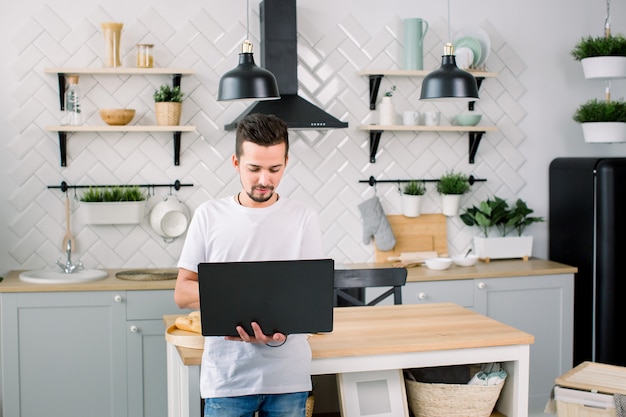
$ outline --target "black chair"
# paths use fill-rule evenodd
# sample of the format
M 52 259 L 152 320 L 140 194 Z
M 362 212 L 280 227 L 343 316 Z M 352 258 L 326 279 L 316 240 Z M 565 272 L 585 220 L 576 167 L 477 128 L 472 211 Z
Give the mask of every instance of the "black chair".
M 334 271 L 334 306 L 370 306 L 375 305 L 393 294 L 395 305 L 402 304 L 401 287 L 406 284 L 407 272 L 407 268 L 374 268 L 370 269 L 338 269 Z M 368 303 L 364 302 L 364 290 L 369 287 L 391 287 L 385 292 Z

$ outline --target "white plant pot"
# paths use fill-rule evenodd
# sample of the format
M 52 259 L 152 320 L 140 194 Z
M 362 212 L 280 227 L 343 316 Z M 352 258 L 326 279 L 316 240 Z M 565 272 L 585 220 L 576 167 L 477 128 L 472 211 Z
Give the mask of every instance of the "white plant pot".
M 420 195 L 416 195 L 402 194 L 402 211 L 404 216 L 409 217 L 417 217 L 420 215 L 421 197 Z
M 584 75 L 586 79 L 615 79 L 626 78 L 626 57 L 618 56 L 603 56 L 599 57 L 586 58 L 581 60 Z
M 626 142 L 626 123 L 616 122 L 590 122 L 588 123 L 582 123 L 583 134 L 585 142 L 592 143 L 613 143 Z
M 83 219 L 86 224 L 100 225 L 123 224 L 139 224 L 143 219 L 145 210 L 146 200 L 142 201 L 122 202 L 81 202 L 80 209 Z
M 479 259 L 488 261 L 492 259 L 499 259 L 520 258 L 527 260 L 532 254 L 533 236 L 498 237 L 484 237 L 474 236 L 474 249 Z
M 393 103 L 390 97 L 384 96 L 379 106 L 379 125 L 395 125 L 395 115 Z
M 461 194 L 442 194 L 441 196 L 442 214 L 449 217 L 457 215 L 459 209 Z

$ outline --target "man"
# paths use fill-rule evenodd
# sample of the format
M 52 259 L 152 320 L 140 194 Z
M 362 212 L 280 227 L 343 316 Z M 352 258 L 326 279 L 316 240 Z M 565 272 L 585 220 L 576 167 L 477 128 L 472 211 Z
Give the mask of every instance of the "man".
M 190 224 L 186 239 L 178 265 L 179 271 L 175 289 L 175 302 L 182 308 L 199 309 L 197 264 L 202 262 L 251 261 L 307 259 L 323 258 L 321 231 L 317 214 L 306 206 L 279 195 L 276 191 L 287 165 L 289 143 L 286 123 L 272 115 L 251 114 L 238 123 L 236 134 L 236 148 L 231 162 L 239 174 L 242 189 L 236 195 L 208 201 L 198 207 Z M 205 400 L 205 417 L 229 417 L 252 416 L 256 410 L 261 417 L 301 417 L 305 415 L 305 401 L 311 386 L 310 372 L 311 352 L 305 335 L 287 335 L 276 333 L 270 336 L 264 335 L 258 324 L 252 323 L 253 335 L 247 334 L 241 327 L 237 327 L 238 337 L 206 337 L 201 369 L 200 387 L 202 396 Z

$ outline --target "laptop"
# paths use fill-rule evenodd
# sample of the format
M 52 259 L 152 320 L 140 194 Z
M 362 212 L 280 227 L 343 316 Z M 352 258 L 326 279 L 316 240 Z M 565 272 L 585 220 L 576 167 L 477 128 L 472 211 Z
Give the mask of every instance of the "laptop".
M 253 320 L 258 323 L 265 334 L 270 335 L 277 332 L 285 334 L 326 332 L 332 331 L 333 322 L 334 262 L 331 258 L 306 260 L 200 263 L 198 269 L 201 321 L 203 336 L 238 336 L 235 326 L 241 325 L 249 335 L 254 335 L 250 324 Z

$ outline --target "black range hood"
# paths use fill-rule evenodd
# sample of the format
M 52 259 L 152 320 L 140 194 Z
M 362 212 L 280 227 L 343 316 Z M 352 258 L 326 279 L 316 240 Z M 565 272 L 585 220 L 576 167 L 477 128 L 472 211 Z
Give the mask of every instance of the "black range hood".
M 273 73 L 277 81 L 281 98 L 277 100 L 271 100 L 257 101 L 247 109 L 230 124 L 225 125 L 225 130 L 234 130 L 239 120 L 251 113 L 273 114 L 285 121 L 289 129 L 317 129 L 344 128 L 348 127 L 348 123 L 341 121 L 298 95 L 297 62 L 297 29 L 296 0 L 264 0 L 260 4 L 261 42 L 261 66 Z

